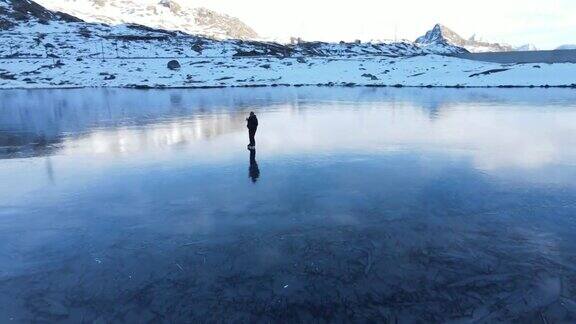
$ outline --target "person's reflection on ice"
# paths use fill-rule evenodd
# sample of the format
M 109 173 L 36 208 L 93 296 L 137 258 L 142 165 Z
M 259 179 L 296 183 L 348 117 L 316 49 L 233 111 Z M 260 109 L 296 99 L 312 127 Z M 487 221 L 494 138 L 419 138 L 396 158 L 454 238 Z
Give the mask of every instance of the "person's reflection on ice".
M 256 159 L 256 150 L 254 149 L 250 149 L 250 157 L 249 176 L 254 184 L 255 183 L 257 182 L 260 176 L 260 172 Z

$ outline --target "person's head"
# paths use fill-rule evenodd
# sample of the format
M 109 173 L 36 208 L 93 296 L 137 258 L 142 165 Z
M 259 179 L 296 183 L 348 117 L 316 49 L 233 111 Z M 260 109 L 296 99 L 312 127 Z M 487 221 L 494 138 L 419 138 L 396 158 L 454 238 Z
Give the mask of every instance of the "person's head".
M 255 116 L 255 114 L 252 110 L 252 112 L 250 112 L 250 116 Z

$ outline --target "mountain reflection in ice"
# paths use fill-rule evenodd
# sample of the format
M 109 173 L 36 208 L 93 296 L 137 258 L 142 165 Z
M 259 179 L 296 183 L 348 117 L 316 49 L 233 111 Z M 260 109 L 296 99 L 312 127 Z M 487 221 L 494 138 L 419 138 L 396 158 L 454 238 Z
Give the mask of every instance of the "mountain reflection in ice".
M 338 90 L 312 89 L 303 90 L 279 89 L 186 91 L 176 90 L 149 91 L 101 90 L 8 91 L 3 93 L 0 118 L 0 135 L 1 159 L 58 154 L 70 155 L 105 154 L 111 155 L 156 153 L 165 154 L 171 150 L 202 150 L 202 158 L 224 160 L 234 157 L 245 141 L 245 116 L 249 110 L 258 110 L 263 123 L 259 136 L 259 144 L 270 155 L 300 154 L 304 152 L 323 153 L 350 151 L 376 152 L 391 150 L 436 150 L 472 158 L 480 169 L 493 169 L 510 167 L 529 168 L 543 167 L 555 163 L 570 163 L 576 156 L 575 138 L 566 135 L 576 132 L 576 99 L 574 92 L 569 90 L 493 90 L 484 89 L 462 90 L 409 90 L 351 89 Z
M 0 91 L 0 322 L 367 322 L 574 322 L 576 318 L 576 219 L 576 91 L 551 89 L 481 89 L 261 88 L 253 89 L 171 90 L 144 91 L 115 89 Z M 257 151 L 246 151 L 248 137 L 244 119 L 254 110 L 260 119 Z

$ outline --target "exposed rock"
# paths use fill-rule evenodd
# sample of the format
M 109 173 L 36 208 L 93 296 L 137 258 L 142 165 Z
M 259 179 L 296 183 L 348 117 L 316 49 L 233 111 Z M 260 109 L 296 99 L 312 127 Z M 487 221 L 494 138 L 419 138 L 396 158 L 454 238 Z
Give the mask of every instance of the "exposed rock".
M 51 21 L 77 22 L 81 22 L 82 20 L 64 13 L 59 12 L 55 12 L 48 10 L 34 1 L 26 0 L 0 0 L 0 30 L 5 30 L 13 28 L 20 22 L 36 21 L 42 24 L 46 24 Z
M 161 5 L 167 8 L 169 8 L 172 13 L 178 15 L 182 13 L 182 7 L 176 2 L 172 0 L 162 0 L 158 3 Z
M 484 75 L 489 75 L 494 73 L 498 73 L 508 71 L 509 69 L 504 68 L 502 69 L 493 69 L 478 73 L 471 74 L 469 77 L 474 77 Z
M 168 69 L 173 70 L 179 70 L 181 67 L 180 63 L 176 60 L 172 60 L 168 62 L 167 67 Z
M 204 8 L 197 8 L 195 11 L 195 21 L 198 25 L 210 28 L 219 28 L 228 38 L 247 39 L 253 39 L 258 38 L 258 34 L 250 27 L 237 18 L 219 14 L 211 10 Z
M 437 23 L 432 30 L 428 31 L 425 35 L 418 38 L 415 42 L 421 45 L 440 45 L 444 46 L 449 45 L 461 47 L 471 52 L 500 52 L 513 51 L 513 48 L 509 45 L 505 44 L 491 43 L 480 40 L 479 41 L 475 35 L 469 39 L 465 39 L 455 32 L 443 25 Z
M 371 78 L 369 79 L 376 81 L 374 80 L 379 80 L 378 77 L 375 76 L 375 75 L 367 73 L 363 74 L 362 73 L 362 77 Z
M 513 49 L 516 51 L 537 51 L 538 49 L 535 45 L 531 44 L 524 44 L 526 45 L 519 46 Z

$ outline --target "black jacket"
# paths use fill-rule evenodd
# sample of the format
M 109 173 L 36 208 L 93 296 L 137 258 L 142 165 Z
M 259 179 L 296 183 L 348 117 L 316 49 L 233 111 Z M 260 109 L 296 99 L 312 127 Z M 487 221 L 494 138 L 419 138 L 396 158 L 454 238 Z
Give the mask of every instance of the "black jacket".
M 249 116 L 251 117 L 247 118 L 247 128 L 251 130 L 256 130 L 258 126 L 258 120 L 256 116 Z

